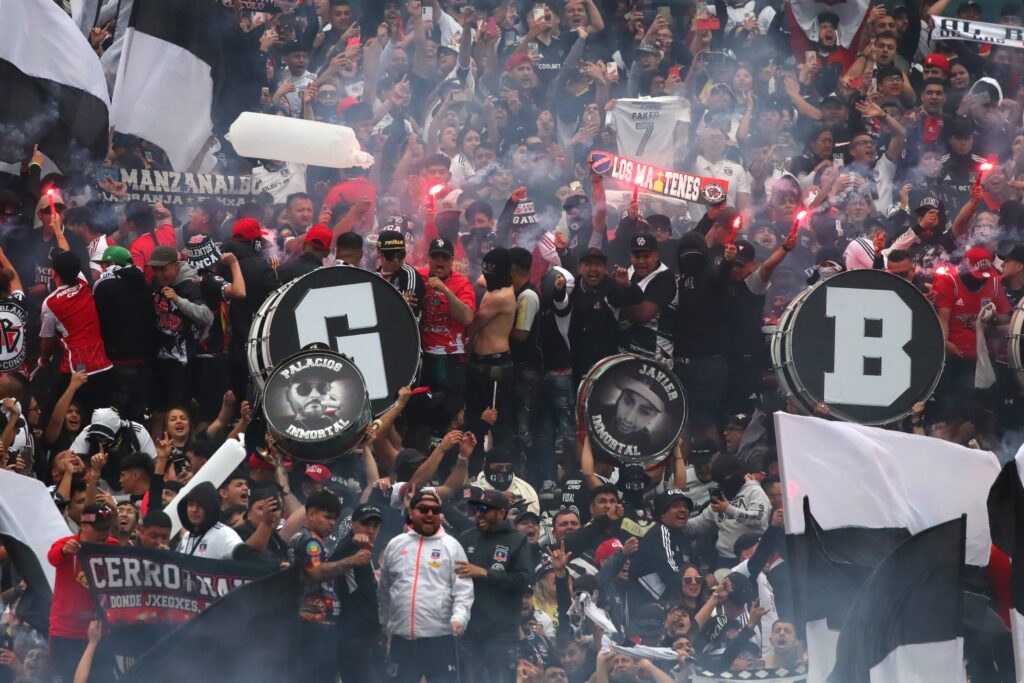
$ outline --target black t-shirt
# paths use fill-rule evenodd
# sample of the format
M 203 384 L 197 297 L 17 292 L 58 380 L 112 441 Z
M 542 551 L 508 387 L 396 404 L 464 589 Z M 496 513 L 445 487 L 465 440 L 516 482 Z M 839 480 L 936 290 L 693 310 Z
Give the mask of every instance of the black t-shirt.
M 764 348 L 761 342 L 761 331 L 766 294 L 753 292 L 746 281 L 730 282 L 727 289 L 728 311 L 728 325 L 729 333 L 727 339 L 728 356 L 732 359 L 741 359 L 749 361 L 763 360 L 761 352 Z M 759 280 L 760 276 L 756 269 L 750 276 Z
M 676 294 L 676 282 L 671 270 L 664 270 L 653 277 L 643 290 L 640 302 L 651 302 L 659 306 L 660 312 L 647 322 L 629 322 L 624 324 L 620 340 L 620 346 L 624 351 L 654 357 L 658 355 L 659 348 L 671 350 L 672 328 L 668 309 Z M 633 274 L 632 281 L 635 286 L 643 279 L 638 274 Z
M 1024 297 L 1024 287 L 1018 289 L 1014 289 L 1007 285 L 1004 279 L 1004 289 L 1008 299 L 1012 306 L 1016 307 Z
M 540 58 L 533 65 L 543 88 L 547 87 L 558 74 L 564 62 L 565 57 L 576 37 L 574 33 L 563 36 L 553 37 L 549 45 L 540 40 L 533 41 L 536 45 Z
M 203 301 L 214 314 L 214 320 L 201 340 L 199 346 L 198 354 L 205 356 L 217 356 L 226 355 L 229 334 L 227 309 L 228 303 L 224 292 L 230 284 L 219 276 L 206 270 L 201 275 L 199 285 Z

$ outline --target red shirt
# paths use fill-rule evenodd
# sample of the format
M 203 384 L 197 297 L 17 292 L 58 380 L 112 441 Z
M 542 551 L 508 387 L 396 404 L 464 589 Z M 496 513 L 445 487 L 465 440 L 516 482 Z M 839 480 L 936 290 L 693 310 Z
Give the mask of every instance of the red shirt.
M 442 291 L 427 286 L 425 296 L 425 300 L 422 304 L 422 314 L 420 322 L 420 328 L 423 352 L 429 354 L 452 355 L 465 353 L 465 325 L 453 319 L 447 298 Z M 471 310 L 476 311 L 476 301 L 474 289 L 466 276 L 454 270 L 445 282 L 446 286 L 455 294 L 456 298 L 469 306 Z M 425 281 L 430 277 L 429 268 L 422 268 L 418 271 Z
M 156 228 L 155 232 L 156 238 L 154 242 L 153 232 L 146 232 L 131 242 L 130 251 L 134 265 L 144 270 L 147 283 L 152 281 L 152 271 L 148 264 L 153 250 L 159 245 L 164 245 L 176 247 L 176 238 L 174 228 L 167 223 Z
M 998 277 L 988 278 L 984 285 L 977 291 L 972 291 L 965 286 L 956 270 L 948 269 L 937 269 L 933 289 L 936 309 L 946 308 L 950 310 L 948 340 L 955 344 L 964 358 L 977 359 L 975 321 L 982 307 L 990 301 L 994 302 L 997 314 L 1009 314 L 1011 307 Z
M 88 588 L 88 581 L 77 555 L 65 555 L 62 551 L 65 544 L 72 539 L 81 542 L 80 534 L 60 539 L 53 544 L 47 555 L 48 560 L 56 569 L 56 575 L 50 613 L 50 635 L 63 638 L 86 639 L 89 622 L 97 617 L 95 603 Z M 118 545 L 114 538 L 108 537 L 105 544 Z
M 112 368 L 111 362 L 106 355 L 100 329 L 100 325 L 91 290 L 87 282 L 81 278 L 74 286 L 63 285 L 47 297 L 42 304 L 40 336 L 44 338 L 58 337 L 65 350 L 61 360 L 61 372 L 68 373 L 81 364 L 89 375 Z

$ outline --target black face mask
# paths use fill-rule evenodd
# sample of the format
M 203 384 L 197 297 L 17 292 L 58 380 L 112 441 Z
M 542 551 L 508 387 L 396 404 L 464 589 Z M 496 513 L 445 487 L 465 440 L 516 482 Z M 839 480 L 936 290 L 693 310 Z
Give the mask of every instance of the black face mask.
M 978 278 L 970 274 L 966 267 L 962 266 L 958 268 L 958 273 L 965 286 L 972 291 L 978 291 L 985 285 L 986 279 L 982 278 Z
M 492 291 L 512 285 L 511 274 L 511 264 L 508 251 L 502 248 L 497 248 L 484 255 L 482 263 L 482 273 L 486 283 L 487 290 Z
M 495 489 L 499 491 L 507 491 L 511 485 L 514 475 L 512 471 L 502 472 L 488 470 L 485 476 L 486 481 Z
M 706 267 L 706 258 L 700 253 L 696 251 L 688 251 L 679 255 L 679 264 L 680 272 L 687 275 L 695 275 L 703 271 Z

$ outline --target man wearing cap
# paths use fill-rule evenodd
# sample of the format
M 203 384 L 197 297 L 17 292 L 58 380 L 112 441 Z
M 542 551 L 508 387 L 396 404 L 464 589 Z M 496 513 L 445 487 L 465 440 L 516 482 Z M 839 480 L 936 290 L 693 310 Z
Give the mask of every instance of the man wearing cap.
M 687 455 L 686 484 L 685 494 L 693 501 L 695 507 L 703 508 L 710 500 L 710 490 L 716 486 L 711 473 L 711 464 L 719 451 L 718 442 L 708 437 L 698 437 L 691 441 L 689 451 Z
M 117 541 L 109 535 L 115 519 L 115 513 L 104 504 L 91 504 L 85 507 L 81 517 L 81 528 L 78 534 L 57 540 L 48 551 L 47 559 L 56 569 L 49 624 L 50 664 L 55 680 L 72 681 L 81 656 L 87 646 L 87 632 L 90 620 L 98 618 L 96 609 L 78 554 L 82 543 L 98 543 L 117 546 Z M 113 655 L 101 651 L 94 658 L 90 680 L 105 681 L 112 680 Z
M 693 501 L 681 489 L 670 489 L 654 497 L 654 515 L 657 522 L 640 540 L 638 550 L 631 560 L 630 576 L 646 590 L 651 601 L 659 601 L 668 589 L 677 587 L 679 575 L 689 559 L 687 551 L 688 540 L 685 531 L 689 517 L 694 507 Z
M 137 200 L 130 200 L 124 205 L 123 222 L 119 232 L 123 235 L 127 233 L 128 240 L 121 240 L 129 246 L 133 263 L 145 270 L 148 281 L 152 276 L 147 267 L 153 251 L 160 245 L 175 247 L 177 240 L 174 228 L 168 223 L 163 223 L 158 226 L 156 213 L 150 204 Z
M 468 506 L 475 519 L 476 527 L 463 533 L 459 539 L 466 552 L 467 560 L 456 564 L 457 576 L 473 579 L 474 599 L 470 623 L 462 649 L 466 680 L 492 681 L 512 683 L 516 680 L 517 644 L 519 636 L 519 610 L 523 596 L 533 577 L 529 544 L 524 534 L 516 530 L 508 518 L 509 500 L 503 493 L 472 487 Z
M 649 453 L 651 446 L 651 435 L 648 427 L 664 413 L 666 406 L 666 397 L 663 388 L 655 382 L 648 381 L 646 377 L 629 377 L 620 375 L 615 380 L 620 392 L 613 402 L 598 409 L 601 428 L 599 432 L 602 448 L 621 456 L 634 457 Z
M 1016 244 L 1003 256 L 1002 273 L 1002 286 L 1012 307 L 1016 307 L 1024 297 L 1024 245 Z
M 426 279 L 426 289 L 421 305 L 422 311 L 420 325 L 423 353 L 423 362 L 420 385 L 432 387 L 436 391 L 444 390 L 462 396 L 465 388 L 464 355 L 466 351 L 465 329 L 473 320 L 476 308 L 476 297 L 472 285 L 466 277 L 452 268 L 455 251 L 453 242 L 441 236 L 428 244 L 429 266 L 418 270 L 420 276 Z
M 754 245 L 744 239 L 725 246 L 724 262 L 731 265 L 730 279 L 726 291 L 729 334 L 727 338 L 726 360 L 728 365 L 728 379 L 723 400 L 726 410 L 735 411 L 752 409 L 761 385 L 762 374 L 769 369 L 769 362 L 761 336 L 761 330 L 766 297 L 774 271 L 795 247 L 796 235 L 789 238 L 758 266 Z
M 406 263 L 407 254 L 405 236 L 398 230 L 382 230 L 377 236 L 377 250 L 380 264 L 376 272 L 391 283 L 404 297 L 418 318 L 419 318 L 426 290 L 424 279 L 414 268 Z
M 314 225 L 307 230 L 302 238 L 303 243 L 302 252 L 282 266 L 278 274 L 282 284 L 286 284 L 291 281 L 322 267 L 331 250 L 334 238 L 332 231 L 324 225 Z
M 156 328 L 154 304 L 150 286 L 146 281 L 142 270 L 134 265 L 129 250 L 119 246 L 109 246 L 97 260 L 102 272 L 92 286 L 93 297 L 100 325 L 100 331 L 106 352 L 113 365 L 114 385 L 113 405 L 125 416 L 141 422 L 148 405 L 148 398 L 151 364 L 154 353 L 153 332 Z
M 213 313 L 206 304 L 197 281 L 197 273 L 189 263 L 179 261 L 179 254 L 173 247 L 162 245 L 153 250 L 149 263 L 153 273 L 153 300 L 156 319 L 156 359 L 153 366 L 151 390 L 151 405 L 154 424 L 162 424 L 163 413 L 174 405 L 187 405 L 192 396 L 186 367 L 197 352 L 200 339 L 214 319 Z
M 668 361 L 672 359 L 673 336 L 666 310 L 676 296 L 676 283 L 672 273 L 659 259 L 657 238 L 648 233 L 639 233 L 631 239 L 631 266 L 628 271 L 622 268 L 616 268 L 615 279 L 620 285 L 629 289 L 627 295 L 634 304 L 619 310 L 620 327 L 619 344 L 621 352 L 632 353 Z
M 340 641 L 339 661 L 344 662 L 344 673 L 353 680 L 371 683 L 382 683 L 384 679 L 383 667 L 385 656 L 377 607 L 377 593 L 376 564 L 371 557 L 370 562 L 351 567 L 335 580 L 335 589 L 345 618 L 339 621 Z M 370 503 L 363 503 L 353 510 L 351 521 L 351 531 L 340 540 L 329 561 L 334 561 L 357 555 L 362 550 L 375 544 L 383 519 L 382 508 Z
M 712 464 L 712 477 L 720 485 L 711 491 L 711 503 L 700 514 L 690 518 L 687 523 L 687 533 L 692 535 L 709 534 L 717 530 L 716 550 L 718 558 L 707 558 L 706 564 L 719 568 L 730 568 L 738 563 L 734 548 L 736 540 L 745 533 L 763 533 L 768 528 L 773 506 L 756 478 L 746 479 L 743 465 L 734 456 L 721 454 Z
M 423 676 L 431 683 L 454 683 L 459 680 L 458 659 L 454 637 L 461 637 L 469 624 L 474 600 L 473 580 L 457 575 L 458 563 L 467 562 L 467 556 L 459 542 L 441 530 L 442 501 L 434 491 L 420 490 L 411 498 L 409 506 L 409 529 L 391 540 L 382 554 L 378 592 L 379 615 L 385 632 L 390 638 L 390 674 L 395 683 L 418 683 Z
M 1005 324 L 1009 319 L 1011 308 L 997 270 L 994 266 L 992 253 L 982 247 L 972 247 L 966 251 L 959 268 L 945 267 L 936 269 L 933 290 L 935 297 L 934 303 L 942 329 L 946 347 L 946 363 L 938 394 L 941 398 L 941 403 L 947 410 L 968 409 L 972 402 L 977 354 L 976 321 L 986 303 L 991 302 L 995 308 L 995 314 L 986 321 L 986 325 Z
M 244 396 L 249 377 L 245 351 L 249 331 L 254 315 L 270 293 L 279 287 L 281 283 L 276 272 L 262 255 L 267 233 L 255 218 L 242 218 L 235 222 L 232 232 L 232 239 L 220 245 L 224 253 L 233 253 L 237 257 L 245 285 L 246 298 L 233 301 L 229 309 L 231 332 L 229 347 L 232 388 L 236 396 Z
M 618 330 L 617 311 L 626 304 L 626 287 L 608 276 L 608 257 L 600 249 L 592 248 L 584 251 L 579 258 L 577 285 L 568 296 L 568 311 L 570 315 L 568 336 L 573 366 L 573 382 L 576 387 L 584 375 L 601 359 L 618 353 Z

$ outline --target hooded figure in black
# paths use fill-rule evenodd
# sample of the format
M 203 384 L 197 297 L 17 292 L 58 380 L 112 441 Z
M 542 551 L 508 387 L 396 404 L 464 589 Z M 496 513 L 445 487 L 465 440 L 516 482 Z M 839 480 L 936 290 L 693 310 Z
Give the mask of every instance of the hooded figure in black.
M 676 371 L 690 396 L 698 396 L 702 399 L 694 402 L 695 415 L 714 420 L 718 417 L 718 408 L 726 385 L 728 369 L 724 354 L 727 344 L 727 327 L 728 315 L 727 294 L 733 263 L 724 259 L 717 268 L 711 260 L 705 238 L 699 231 L 695 230 L 685 234 L 679 239 L 677 258 L 679 269 L 674 354 Z
M 496 247 L 484 255 L 482 261 L 482 274 L 485 280 L 487 291 L 493 291 L 503 288 L 512 286 L 511 271 L 511 263 L 509 251 L 502 247 Z
M 245 544 L 234 530 L 220 522 L 220 500 L 217 490 L 211 482 L 203 482 L 198 485 L 178 502 L 177 510 L 184 531 L 176 548 L 178 552 L 210 559 L 231 559 L 276 565 L 276 561 Z

